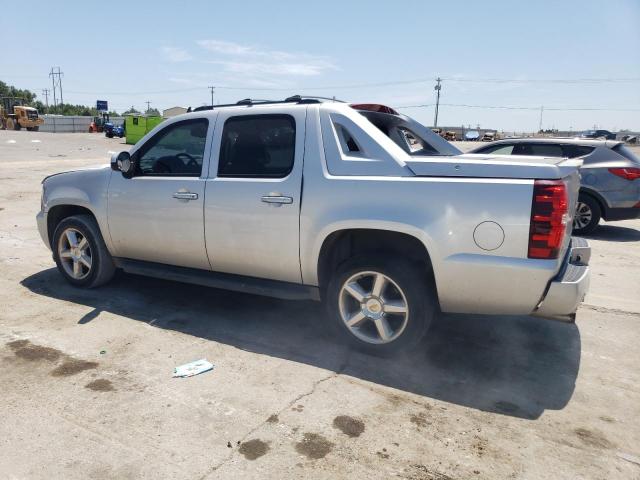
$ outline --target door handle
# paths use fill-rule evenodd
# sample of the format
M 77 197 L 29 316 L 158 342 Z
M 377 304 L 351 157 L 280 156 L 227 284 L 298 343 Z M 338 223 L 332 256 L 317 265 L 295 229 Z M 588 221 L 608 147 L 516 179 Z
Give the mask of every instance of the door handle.
M 198 195 L 197 193 L 187 192 L 176 192 L 172 195 L 174 199 L 187 200 L 194 200 L 198 199 Z
M 266 195 L 261 197 L 261 201 L 265 203 L 280 205 L 285 204 L 293 204 L 293 199 L 292 197 L 277 195 Z

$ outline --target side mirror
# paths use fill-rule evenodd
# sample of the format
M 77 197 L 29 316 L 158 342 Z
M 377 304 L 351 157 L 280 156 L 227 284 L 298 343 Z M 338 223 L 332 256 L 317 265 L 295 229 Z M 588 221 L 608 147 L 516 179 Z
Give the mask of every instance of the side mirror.
M 120 171 L 125 178 L 131 178 L 134 173 L 136 168 L 135 161 L 128 152 L 124 151 L 117 154 L 113 154 L 111 158 L 111 167 L 113 170 Z

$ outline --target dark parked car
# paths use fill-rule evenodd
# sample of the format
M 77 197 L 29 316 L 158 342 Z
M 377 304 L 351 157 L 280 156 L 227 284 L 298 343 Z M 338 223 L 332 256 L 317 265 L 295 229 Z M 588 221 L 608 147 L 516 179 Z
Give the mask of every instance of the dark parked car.
M 124 125 L 115 125 L 110 122 L 104 124 L 105 137 L 112 138 L 115 136 L 122 138 L 125 134 Z
M 579 234 L 587 234 L 596 228 L 601 218 L 608 221 L 640 218 L 640 161 L 629 148 L 620 141 L 560 138 L 522 138 L 501 140 L 472 150 L 468 153 L 557 157 L 583 157 L 584 162 L 581 171 L 582 178 L 579 198 L 573 222 L 573 232 Z
M 584 132 L 580 135 L 580 138 L 592 139 L 596 139 L 615 140 L 616 138 L 616 134 L 606 130 L 597 129 L 599 130 L 588 130 Z

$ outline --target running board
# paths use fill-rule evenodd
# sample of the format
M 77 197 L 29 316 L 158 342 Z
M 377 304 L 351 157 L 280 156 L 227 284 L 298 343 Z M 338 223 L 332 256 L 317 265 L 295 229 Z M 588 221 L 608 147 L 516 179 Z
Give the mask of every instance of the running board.
M 114 258 L 115 265 L 128 273 L 180 282 L 200 285 L 215 288 L 289 300 L 320 300 L 319 287 L 258 278 L 169 265 L 123 258 Z

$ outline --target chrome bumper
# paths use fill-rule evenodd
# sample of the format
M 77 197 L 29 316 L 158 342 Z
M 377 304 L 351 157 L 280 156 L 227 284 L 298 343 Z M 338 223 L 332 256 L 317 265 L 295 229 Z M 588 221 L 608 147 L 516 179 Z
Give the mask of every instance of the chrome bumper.
M 590 270 L 588 265 L 591 253 L 591 249 L 586 240 L 574 237 L 571 242 L 571 246 L 563 267 L 555 278 L 550 282 L 546 294 L 532 315 L 569 322 L 575 322 L 575 313 L 579 305 L 583 301 L 588 289 L 590 281 Z
M 41 211 L 36 216 L 37 227 L 41 237 L 45 245 L 51 250 L 50 240 L 49 242 L 48 234 L 47 221 L 47 216 L 45 212 Z

